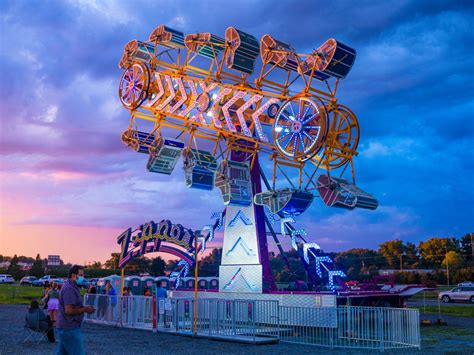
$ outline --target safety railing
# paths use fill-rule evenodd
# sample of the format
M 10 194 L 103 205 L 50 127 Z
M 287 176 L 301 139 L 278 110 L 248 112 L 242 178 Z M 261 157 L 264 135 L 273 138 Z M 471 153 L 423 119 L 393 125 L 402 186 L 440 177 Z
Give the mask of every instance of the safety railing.
M 418 310 L 410 309 L 363 307 L 300 307 L 280 306 L 278 301 L 254 300 L 198 299 L 196 304 L 193 299 L 180 298 L 168 299 L 158 299 L 154 306 L 152 297 L 138 296 L 110 296 L 89 294 L 85 296 L 85 304 L 95 306 L 96 312 L 85 317 L 87 322 L 142 329 L 153 329 L 154 312 L 156 316 L 155 330 L 164 332 L 220 339 L 224 338 L 251 342 L 256 342 L 271 338 L 286 342 L 334 348 L 373 349 L 381 350 L 400 348 L 420 348 L 419 314 Z
M 335 348 L 376 349 L 381 350 L 399 348 L 420 348 L 419 314 L 418 310 L 408 309 L 368 307 L 351 307 L 306 308 L 298 307 L 280 307 L 280 341 L 315 345 Z

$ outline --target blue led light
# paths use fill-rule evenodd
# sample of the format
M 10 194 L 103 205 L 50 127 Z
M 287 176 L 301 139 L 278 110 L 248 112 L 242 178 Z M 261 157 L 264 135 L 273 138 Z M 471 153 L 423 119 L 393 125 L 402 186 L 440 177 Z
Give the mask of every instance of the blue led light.
M 228 226 L 230 227 L 234 227 L 240 219 L 246 226 L 252 225 L 252 224 L 251 220 L 247 217 L 245 215 L 243 211 L 241 210 L 239 210 L 232 220 L 229 222 Z

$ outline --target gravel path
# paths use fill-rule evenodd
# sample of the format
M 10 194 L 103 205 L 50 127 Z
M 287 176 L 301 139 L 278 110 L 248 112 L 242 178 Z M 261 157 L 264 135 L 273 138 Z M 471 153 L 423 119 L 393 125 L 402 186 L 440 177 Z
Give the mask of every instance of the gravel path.
M 286 354 L 313 354 L 319 352 L 326 354 L 366 354 L 371 352 L 367 350 L 363 352 L 344 349 L 333 350 L 319 347 L 284 343 L 265 345 L 252 345 L 193 338 L 159 333 L 155 334 L 149 331 L 120 328 L 84 323 L 83 330 L 87 354 L 167 354 L 248 354 Z M 32 342 L 22 343 L 25 336 L 23 328 L 25 311 L 27 307 L 23 305 L 0 305 L 0 355 L 9 354 L 54 354 L 56 345 L 45 342 L 38 344 Z M 416 350 L 386 351 L 385 354 L 400 354 L 443 353 L 447 350 L 444 345 L 434 344 L 424 343 L 422 352 Z M 455 353 L 468 353 L 472 355 L 472 351 L 456 351 L 452 343 L 449 350 Z

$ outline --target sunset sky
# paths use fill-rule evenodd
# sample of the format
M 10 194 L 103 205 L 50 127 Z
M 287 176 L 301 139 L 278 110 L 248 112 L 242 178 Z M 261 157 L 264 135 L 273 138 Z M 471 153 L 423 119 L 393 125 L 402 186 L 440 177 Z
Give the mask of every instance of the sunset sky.
M 134 38 L 145 40 L 156 26 L 163 23 L 187 33 L 212 32 L 223 37 L 227 26 L 235 26 L 259 38 L 266 33 L 291 44 L 300 53 L 309 53 L 331 36 L 355 48 L 358 53 L 354 68 L 340 86 L 340 102 L 350 107 L 358 116 L 361 128 L 359 155 L 355 161 L 358 185 L 379 198 L 380 206 L 376 211 L 344 211 L 326 208 L 317 198 L 306 213 L 297 219 L 298 227 L 307 229 L 308 239 L 319 243 L 327 252 L 357 247 L 377 248 L 382 241 L 396 238 L 417 243 L 430 237 L 461 236 L 474 230 L 474 78 L 473 74 L 474 20 L 473 1 L 267 1 L 5 1 L 0 2 L 0 255 L 59 254 L 66 261 L 80 263 L 105 260 L 119 248 L 115 239 L 125 229 L 152 220 L 167 218 L 191 228 L 199 228 L 210 222 L 210 214 L 223 208 L 220 193 L 186 189 L 181 167 L 170 176 L 147 173 L 145 155 L 132 152 L 121 143 L 120 134 L 128 126 L 129 114 L 121 105 L 116 92 L 122 71 L 117 67 L 125 43 Z

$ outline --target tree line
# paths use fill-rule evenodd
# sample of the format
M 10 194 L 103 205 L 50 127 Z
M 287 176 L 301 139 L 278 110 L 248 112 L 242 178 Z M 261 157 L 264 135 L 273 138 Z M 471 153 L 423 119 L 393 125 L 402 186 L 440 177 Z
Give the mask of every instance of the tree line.
M 345 272 L 348 280 L 364 281 L 378 275 L 382 269 L 391 269 L 398 270 L 395 274 L 399 283 L 422 283 L 430 286 L 447 283 L 448 269 L 451 284 L 474 279 L 474 262 L 473 257 L 472 234 L 467 234 L 460 238 L 432 238 L 418 243 L 404 242 L 400 239 L 390 240 L 380 244 L 377 250 L 362 248 L 355 248 L 340 252 L 333 252 L 325 253 L 322 249 L 320 253 L 332 257 L 335 266 Z M 0 273 L 9 273 L 17 280 L 26 275 L 41 277 L 47 272 L 60 277 L 66 277 L 70 265 L 62 262 L 60 266 L 54 267 L 46 267 L 47 259 L 41 259 L 39 253 L 35 259 L 22 256 L 6 257 L 0 256 L 0 261 L 10 261 L 10 266 L 5 270 L 0 269 Z M 308 280 L 308 275 L 300 260 L 300 256 L 297 251 L 291 250 L 281 254 L 270 253 L 270 263 L 276 282 L 290 282 L 298 280 Z M 125 274 L 149 274 L 153 276 L 161 276 L 178 269 L 176 260 L 166 261 L 159 256 L 151 258 L 141 256 L 129 262 L 125 268 Z M 119 253 L 112 253 L 110 258 L 104 263 L 95 262 L 86 267 L 86 276 L 91 277 L 101 277 L 121 273 L 118 266 L 119 258 Z M 218 275 L 222 252 L 222 248 L 213 248 L 211 253 L 199 260 L 199 275 L 203 277 Z M 30 271 L 22 271 L 18 263 L 22 261 L 27 262 L 33 260 L 33 265 Z M 310 262 L 310 269 L 315 266 Z M 327 280 L 320 280 L 321 284 Z

